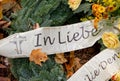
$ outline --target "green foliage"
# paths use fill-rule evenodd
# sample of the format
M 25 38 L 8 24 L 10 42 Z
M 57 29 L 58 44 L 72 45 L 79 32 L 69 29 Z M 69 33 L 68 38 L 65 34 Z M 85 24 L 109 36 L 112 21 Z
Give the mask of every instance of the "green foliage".
M 21 0 L 21 4 L 22 8 L 21 10 L 15 13 L 12 13 L 11 18 L 12 23 L 10 28 L 9 28 L 4 31 L 7 31 L 9 35 L 12 34 L 20 32 L 23 32 L 31 30 L 33 25 L 36 23 L 39 23 L 41 27 L 50 26 L 54 26 L 63 25 L 69 18 L 73 16 L 73 12 L 72 11 L 69 7 L 67 3 L 67 0 L 30 0 Z M 16 78 L 20 81 L 66 81 L 66 76 L 63 69 L 61 65 L 57 64 L 53 59 L 54 58 L 50 57 L 49 60 L 42 64 L 44 65 L 41 66 L 37 65 L 34 63 L 29 61 L 28 58 L 11 59 L 11 71 L 15 77 Z
M 84 3 L 80 5 L 79 8 L 73 13 L 77 13 L 84 12 L 84 14 L 91 15 L 92 14 L 91 5 L 93 4 L 89 3 Z
M 72 10 L 67 8 L 69 7 L 63 4 L 62 4 L 52 13 L 51 14 L 51 18 L 50 18 L 52 21 L 51 25 L 54 26 L 58 25 L 57 26 L 59 25 L 63 25 L 71 16 L 72 18 L 73 13 L 70 11 Z
M 119 18 L 120 14 L 120 6 L 118 9 L 111 13 L 111 16 L 114 17 L 118 16 Z M 120 4 L 119 3 L 119 5 L 120 5 Z
M 120 40 L 120 35 L 118 35 L 118 39 Z
M 54 58 L 50 57 L 49 60 L 42 64 L 42 66 L 36 65 L 35 63 L 31 62 L 29 62 L 28 58 L 12 59 L 10 61 L 12 65 L 11 66 L 11 70 L 14 76 L 20 81 L 66 81 L 66 79 L 64 71 L 61 65 L 57 64 L 53 59 Z
M 98 42 L 101 46 L 100 51 L 101 51 L 107 48 L 105 46 L 103 43 L 102 39 L 101 38 L 99 41 L 98 39 Z
M 30 0 L 32 1 L 26 0 L 21 0 L 21 3 L 22 9 L 16 13 L 14 13 L 11 15 L 12 23 L 11 28 L 5 31 L 8 31 L 9 34 L 11 34 L 15 33 L 28 31 L 32 29 L 32 27 L 35 23 L 39 23 L 41 27 L 49 26 L 53 26 L 60 25 L 64 24 L 66 20 L 72 16 L 73 14 L 72 10 L 70 9 L 67 3 L 67 0 Z

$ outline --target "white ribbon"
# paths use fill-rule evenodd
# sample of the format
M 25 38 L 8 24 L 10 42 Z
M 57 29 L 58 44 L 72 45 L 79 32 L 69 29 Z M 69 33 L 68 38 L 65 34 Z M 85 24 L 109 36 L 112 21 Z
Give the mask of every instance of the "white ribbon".
M 96 41 L 100 39 L 103 32 L 105 31 L 113 31 L 113 29 L 109 29 L 107 30 L 107 28 L 98 29 L 98 31 L 95 30 L 93 26 L 93 22 L 91 21 L 85 21 L 87 22 L 78 23 L 70 25 L 55 27 L 44 27 L 40 28 L 30 31 L 22 33 L 17 33 L 0 40 L 0 55 L 11 58 L 28 57 L 33 49 L 36 49 L 41 48 L 44 53 L 45 51 L 48 55 L 56 53 L 60 53 L 67 52 L 75 50 L 77 50 L 89 47 L 93 45 Z M 120 69 L 120 61 L 117 56 L 117 54 L 116 52 L 112 50 L 107 49 L 105 50 L 96 56 L 94 57 L 83 66 L 71 77 L 66 81 L 105 81 L 107 80 Z
M 116 73 L 120 70 L 120 58 L 119 58 L 117 53 L 113 50 L 109 49 L 107 49 L 101 52 L 95 56 L 89 61 L 84 65 L 75 73 L 74 73 L 72 77 L 71 77 L 66 81 L 107 81 Z
M 97 31 L 94 29 L 92 21 L 85 21 L 87 22 L 78 23 L 70 25 L 55 27 L 44 27 L 40 28 L 30 31 L 22 33 L 17 33 L 10 36 L 1 40 L 0 41 L 0 55 L 2 55 L 6 57 L 12 58 L 23 57 L 29 57 L 30 54 L 33 49 L 36 49 L 41 48 L 44 53 L 45 51 L 48 55 L 51 54 L 58 53 L 67 52 L 80 49 L 86 48 L 92 46 L 95 42 L 101 38 L 101 34 L 102 34 L 101 30 Z

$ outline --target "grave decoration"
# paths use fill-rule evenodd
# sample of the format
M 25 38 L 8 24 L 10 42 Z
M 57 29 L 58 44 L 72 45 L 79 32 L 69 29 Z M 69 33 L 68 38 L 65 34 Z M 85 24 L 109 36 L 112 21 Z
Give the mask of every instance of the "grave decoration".
M 0 0 L 0 54 L 0 58 L 6 58 L 10 70 L 14 77 L 14 81 L 120 81 L 120 23 L 120 0 Z M 13 78 L 7 76 L 7 80 L 13 81 Z M 3 63 L 0 63 L 0 68 Z M 3 79 L 0 77 L 1 81 Z

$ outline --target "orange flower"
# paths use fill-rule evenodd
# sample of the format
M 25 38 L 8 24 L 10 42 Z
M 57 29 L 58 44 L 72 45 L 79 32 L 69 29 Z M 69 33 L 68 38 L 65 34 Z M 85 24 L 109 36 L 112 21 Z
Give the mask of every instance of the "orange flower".
M 100 19 L 99 19 L 96 17 L 95 16 L 94 23 L 94 28 L 97 29 L 98 29 L 98 23 Z
M 97 11 L 99 6 L 98 4 L 93 4 L 92 6 L 92 10 L 95 11 Z
M 96 19 L 100 19 L 98 20 L 102 19 L 102 14 L 98 12 L 95 12 L 94 15 L 98 18 Z
M 95 11 L 93 12 L 94 16 L 98 16 L 100 13 L 97 11 Z
M 105 7 L 98 4 L 93 4 L 92 6 L 92 10 L 96 12 L 102 13 L 105 12 Z
M 103 18 L 106 19 L 109 17 L 108 13 L 106 12 L 103 13 Z
M 108 6 L 106 10 L 108 12 L 112 12 L 116 10 L 118 8 L 113 6 Z
M 105 7 L 98 4 L 93 4 L 92 7 L 92 11 L 95 17 L 94 22 L 94 28 L 97 29 L 98 27 L 98 23 L 102 18 L 103 20 L 103 14 L 105 11 Z
M 101 15 L 100 13 L 97 17 L 97 18 L 100 22 L 101 19 L 103 19 L 102 13 Z
M 32 61 L 36 62 L 34 63 L 40 65 L 41 66 L 42 65 L 41 62 L 46 62 L 44 61 L 48 60 L 48 58 L 46 54 L 46 53 L 41 52 L 41 49 L 33 49 L 35 50 L 31 50 L 33 51 L 31 52 L 29 60 Z

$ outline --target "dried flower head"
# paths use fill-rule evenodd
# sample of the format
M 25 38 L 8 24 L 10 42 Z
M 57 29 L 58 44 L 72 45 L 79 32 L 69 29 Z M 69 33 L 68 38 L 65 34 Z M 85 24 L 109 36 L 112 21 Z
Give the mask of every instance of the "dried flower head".
M 62 64 L 66 62 L 67 62 L 67 60 L 64 56 L 64 53 L 58 53 L 57 55 L 56 53 L 55 60 L 57 63 Z
M 41 66 L 42 65 L 41 62 L 46 62 L 44 61 L 48 60 L 48 58 L 46 54 L 46 53 L 41 52 L 41 49 L 33 49 L 35 50 L 31 50 L 33 51 L 31 52 L 29 60 L 32 61 L 36 62 L 34 63 L 40 65 Z

